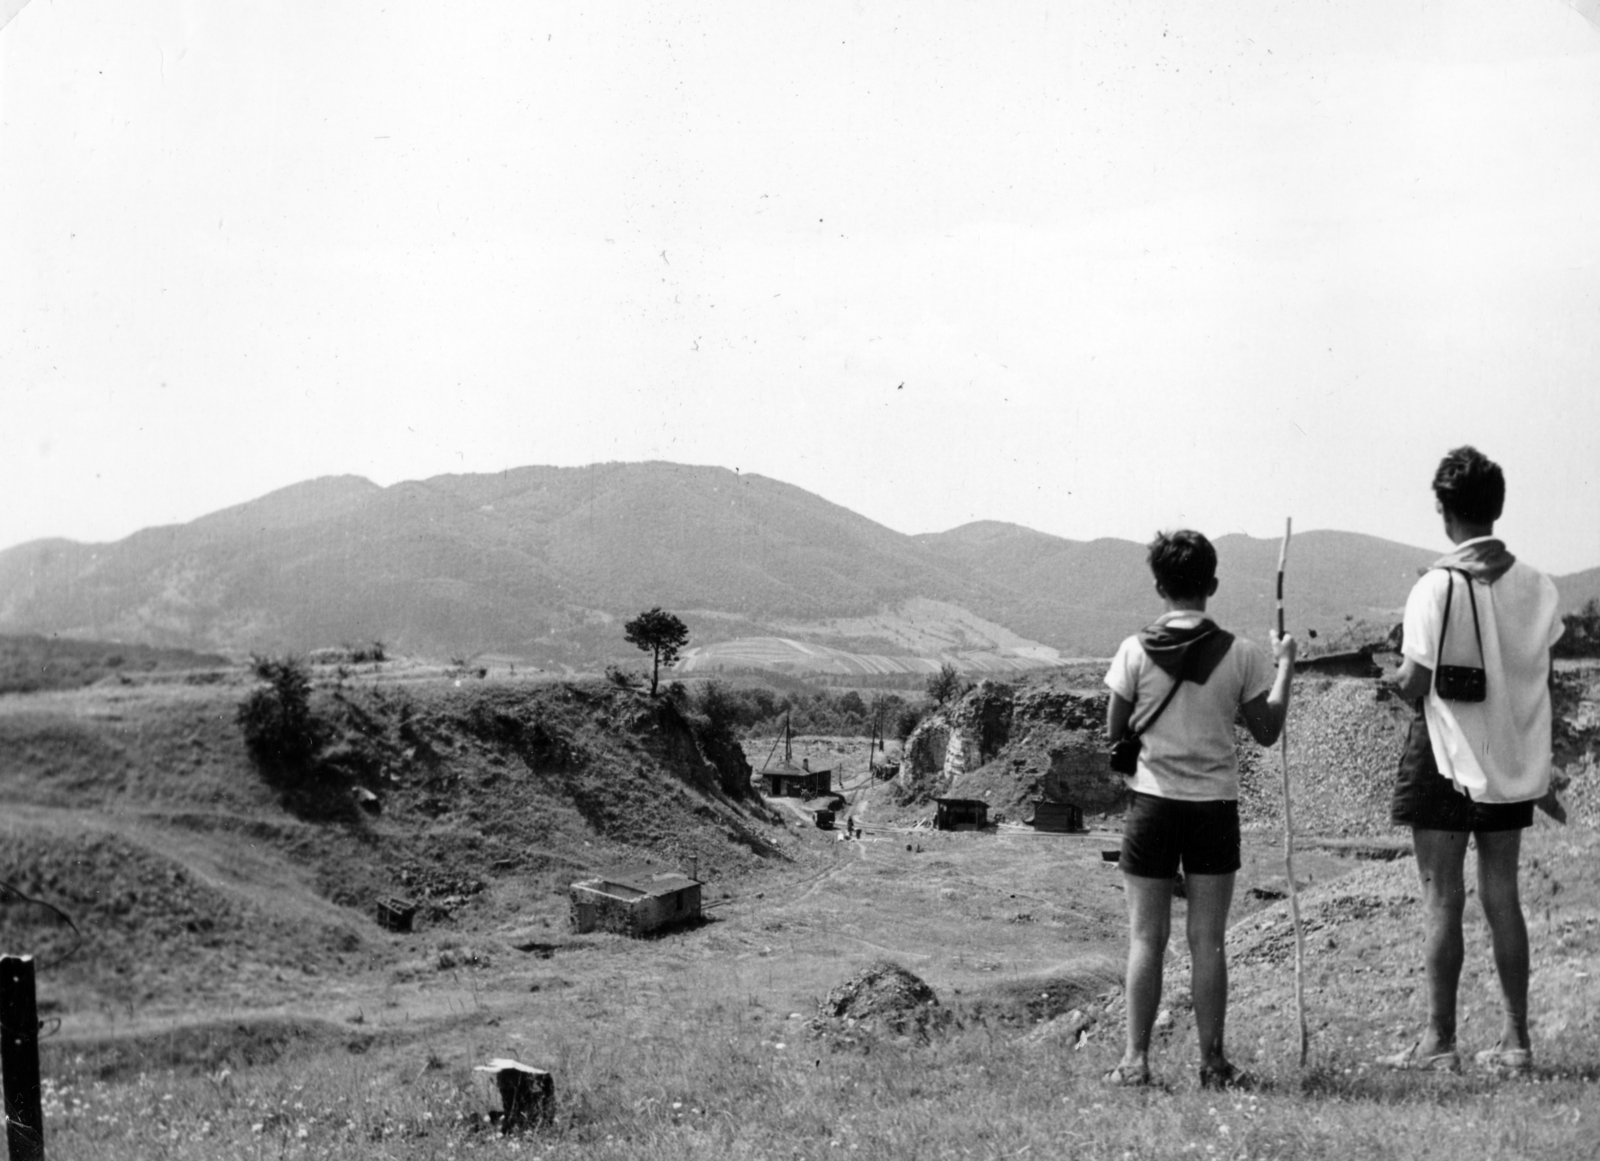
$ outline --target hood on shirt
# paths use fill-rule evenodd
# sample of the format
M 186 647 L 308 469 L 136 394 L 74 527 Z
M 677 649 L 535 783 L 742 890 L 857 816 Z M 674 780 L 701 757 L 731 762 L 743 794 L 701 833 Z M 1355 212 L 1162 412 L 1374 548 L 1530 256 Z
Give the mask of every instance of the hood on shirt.
M 1197 685 L 1204 685 L 1226 655 L 1234 639 L 1233 634 L 1221 629 L 1210 618 L 1203 618 L 1197 625 L 1186 627 L 1175 626 L 1158 621 L 1140 631 L 1139 640 L 1147 656 L 1160 668 L 1174 678 L 1181 678 Z
M 1434 562 L 1431 568 L 1444 568 L 1458 570 L 1486 584 L 1493 584 L 1511 568 L 1516 558 L 1506 548 L 1503 542 L 1494 538 L 1481 538 L 1461 545 Z

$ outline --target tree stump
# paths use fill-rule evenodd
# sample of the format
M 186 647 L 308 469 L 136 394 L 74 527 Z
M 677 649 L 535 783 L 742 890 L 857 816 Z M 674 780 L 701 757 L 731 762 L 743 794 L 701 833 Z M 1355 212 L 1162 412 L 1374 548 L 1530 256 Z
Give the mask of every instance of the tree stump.
M 489 1061 L 486 1065 L 476 1066 L 474 1071 L 494 1073 L 501 1100 L 500 1131 L 504 1134 L 551 1123 L 554 1115 L 554 1085 L 550 1072 L 504 1058 Z

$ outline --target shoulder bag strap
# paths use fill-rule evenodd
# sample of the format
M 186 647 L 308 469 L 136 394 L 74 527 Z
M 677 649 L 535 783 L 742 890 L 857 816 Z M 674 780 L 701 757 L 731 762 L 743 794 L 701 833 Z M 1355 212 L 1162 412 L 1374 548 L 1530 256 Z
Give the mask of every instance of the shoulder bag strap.
M 1181 672 L 1157 708 L 1138 730 L 1127 729 L 1127 736 L 1140 737 L 1153 726 L 1172 700 L 1183 680 L 1183 676 Z

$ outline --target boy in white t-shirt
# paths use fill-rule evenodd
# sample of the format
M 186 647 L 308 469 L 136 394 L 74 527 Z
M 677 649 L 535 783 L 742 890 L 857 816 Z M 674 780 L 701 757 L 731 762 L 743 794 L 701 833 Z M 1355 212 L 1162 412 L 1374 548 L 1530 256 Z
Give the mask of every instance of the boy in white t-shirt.
M 1515 558 L 1492 532 L 1504 506 L 1505 484 L 1501 467 L 1466 445 L 1445 455 L 1433 478 L 1436 506 L 1453 549 L 1416 583 L 1406 604 L 1401 667 L 1394 679 L 1401 695 L 1420 704 L 1399 769 L 1391 816 L 1395 824 L 1411 827 L 1426 916 L 1425 962 L 1429 997 L 1429 1024 L 1416 1044 L 1377 1061 L 1388 1068 L 1459 1071 L 1462 1064 L 1456 1043 L 1456 1002 L 1463 960 L 1464 864 L 1469 839 L 1477 844 L 1478 895 L 1489 926 L 1505 1012 L 1499 1042 L 1476 1053 L 1476 1063 L 1496 1073 L 1527 1074 L 1533 1065 L 1528 1023 L 1529 950 L 1518 885 L 1521 832 L 1532 823 L 1535 804 L 1563 818 L 1551 791 L 1551 647 L 1562 633 L 1557 590 L 1548 577 Z M 1448 679 L 1461 669 L 1479 671 L 1483 688 L 1464 700 Z
M 1103 1079 L 1114 1086 L 1150 1084 L 1149 1045 L 1159 1002 L 1176 872 L 1182 864 L 1188 901 L 1187 935 L 1192 958 L 1192 994 L 1202 1061 L 1200 1080 L 1204 1088 L 1242 1087 L 1250 1079 L 1227 1060 L 1223 1047 L 1227 981 L 1223 942 L 1241 850 L 1237 803 L 1239 783 L 1234 724 L 1240 711 L 1255 740 L 1268 747 L 1279 737 L 1287 714 L 1296 645 L 1292 637 L 1272 635 L 1276 673 L 1260 648 L 1221 629 L 1205 615 L 1207 601 L 1217 590 L 1215 549 L 1201 533 L 1185 530 L 1156 536 L 1147 558 L 1167 612 L 1152 625 L 1122 643 L 1104 680 L 1111 691 L 1107 722 L 1107 737 L 1116 742 L 1131 728 L 1139 733 L 1140 751 L 1128 784 L 1133 800 L 1125 817 L 1121 861 L 1129 913 L 1130 941 L 1126 988 L 1128 1018 L 1125 1056 Z

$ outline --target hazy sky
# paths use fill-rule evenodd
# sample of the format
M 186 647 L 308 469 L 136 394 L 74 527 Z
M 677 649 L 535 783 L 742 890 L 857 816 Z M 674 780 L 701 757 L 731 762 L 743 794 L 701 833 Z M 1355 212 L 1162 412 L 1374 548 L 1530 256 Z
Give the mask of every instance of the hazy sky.
M 907 533 L 999 518 L 1071 538 L 1144 538 L 1163 525 L 1277 537 L 1284 519 L 1443 547 L 1427 482 L 1446 448 L 1472 441 L 1507 467 L 1511 497 L 1501 530 L 1518 553 L 1557 574 L 1600 564 L 1600 5 L 1590 0 L 1294 0 L 672 3 L 32 0 L 0 32 L 0 547 L 51 534 L 98 541 L 201 514 L 313 476 L 354 472 L 384 484 L 446 472 L 646 458 L 722 465 L 790 481 Z

